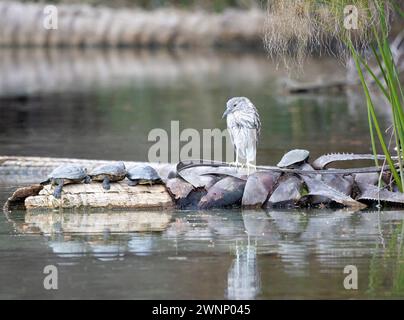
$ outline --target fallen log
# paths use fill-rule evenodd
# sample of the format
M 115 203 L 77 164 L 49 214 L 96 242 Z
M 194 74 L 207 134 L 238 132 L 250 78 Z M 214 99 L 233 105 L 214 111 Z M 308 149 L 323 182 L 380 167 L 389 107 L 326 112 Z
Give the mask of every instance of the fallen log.
M 16 209 L 25 209 L 25 204 L 24 206 L 25 199 L 31 196 L 37 196 L 41 189 L 42 191 L 43 186 L 39 184 L 28 186 L 26 187 L 18 188 L 6 202 L 3 207 L 4 211 L 9 211 L 11 208 Z
M 29 210 L 36 209 L 50 209 L 61 208 L 66 209 L 87 207 L 88 208 L 123 209 L 165 209 L 174 207 L 174 202 L 164 186 L 160 185 L 147 186 L 149 185 L 128 186 L 126 182 L 111 183 L 111 189 L 106 191 L 102 188 L 102 184 L 98 183 L 84 184 L 76 184 L 66 185 L 63 190 L 62 196 L 59 200 L 53 196 L 53 186 L 49 185 L 45 186 L 37 195 L 27 197 L 25 200 L 25 208 Z
M 4 210 L 17 209 L 40 209 L 75 208 L 153 209 L 171 208 L 175 205 L 169 193 L 163 185 L 128 187 L 126 181 L 112 184 L 110 191 L 105 191 L 100 183 L 65 185 L 61 199 L 53 198 L 53 187 L 49 185 L 44 187 L 37 184 L 46 179 L 47 175 L 55 168 L 64 164 L 75 164 L 83 166 L 90 170 L 99 165 L 115 162 L 113 161 L 63 158 L 0 156 L 0 183 L 25 184 L 33 184 L 17 189 L 4 205 Z M 166 181 L 169 174 L 174 169 L 173 165 L 165 163 L 147 163 L 156 169 L 162 180 Z M 145 162 L 125 161 L 126 168 Z
M 344 91 L 349 84 L 346 79 L 338 79 L 340 80 L 335 80 L 308 82 L 304 82 L 302 83 L 289 80 L 285 84 L 285 88 L 287 92 L 292 94 L 307 93 L 332 92 L 339 93 Z

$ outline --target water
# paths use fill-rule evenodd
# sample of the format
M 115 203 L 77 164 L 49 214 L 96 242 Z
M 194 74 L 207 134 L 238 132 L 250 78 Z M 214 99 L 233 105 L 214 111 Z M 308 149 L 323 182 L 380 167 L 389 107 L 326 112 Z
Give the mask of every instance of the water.
M 105 298 L 195 299 L 341 298 L 400 298 L 404 297 L 403 262 L 404 211 L 360 212 L 319 210 L 303 211 L 219 211 L 125 212 L 45 212 L 38 214 L 15 212 L 10 216 L 0 215 L 0 298 Z M 354 90 L 348 94 L 304 96 L 293 97 L 282 94 L 278 81 L 287 74 L 281 68 L 277 68 L 264 56 L 250 53 L 101 51 L 95 50 L 79 51 L 1 50 L 0 57 L 0 154 L 134 160 L 147 160 L 147 152 L 151 144 L 146 138 L 152 128 L 170 129 L 170 120 L 180 120 L 180 128 L 225 128 L 221 117 L 227 97 L 246 94 L 258 106 L 263 124 L 262 135 L 258 151 L 258 163 L 274 165 L 285 151 L 297 147 L 309 149 L 313 157 L 329 151 L 369 152 L 367 120 L 362 98 Z M 343 75 L 343 70 L 338 63 L 329 59 L 309 62 L 300 78 L 309 79 Z M 58 267 L 59 287 L 57 291 L 46 291 L 43 286 L 45 265 L 54 265 Z M 353 264 L 358 270 L 358 290 L 344 290 L 344 268 Z M 19 184 L 0 184 L 0 206 Z M 385 112 L 382 126 L 388 127 L 389 115 Z

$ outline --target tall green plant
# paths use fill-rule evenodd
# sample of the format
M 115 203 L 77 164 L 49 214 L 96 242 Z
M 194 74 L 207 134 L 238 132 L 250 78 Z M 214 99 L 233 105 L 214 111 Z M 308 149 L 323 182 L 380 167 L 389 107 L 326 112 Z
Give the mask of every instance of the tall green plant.
M 265 46 L 272 55 L 286 55 L 291 49 L 299 60 L 314 46 L 325 47 L 336 40 L 339 51 L 344 56 L 348 51 L 354 60 L 359 79 L 365 95 L 368 114 L 368 120 L 370 132 L 370 140 L 374 154 L 376 155 L 380 147 L 383 152 L 399 191 L 403 192 L 404 178 L 403 162 L 404 130 L 403 90 L 399 79 L 399 75 L 389 43 L 389 25 L 390 15 L 393 9 L 399 14 L 403 15 L 397 0 L 268 0 L 268 17 L 266 23 Z M 385 97 L 392 112 L 393 121 L 392 125 L 394 141 L 396 146 L 396 158 L 390 148 L 390 143 L 386 143 L 383 131 L 379 123 L 379 118 L 375 110 L 375 104 L 371 93 L 374 85 Z M 358 19 L 358 29 L 352 30 L 344 27 L 344 10 L 349 4 L 357 7 Z M 363 48 L 369 48 L 376 63 L 376 68 L 372 68 L 367 60 L 362 57 Z M 398 159 L 398 165 L 394 162 Z M 368 82 L 370 77 L 372 83 Z
M 399 190 L 403 192 L 404 175 L 403 166 L 403 151 L 402 147 L 404 144 L 404 114 L 403 105 L 404 97 L 395 60 L 389 44 L 388 33 L 389 28 L 388 21 L 385 14 L 385 5 L 375 2 L 378 13 L 379 22 L 378 27 L 372 26 L 374 41 L 371 45 L 373 56 L 377 62 L 377 67 L 379 72 L 375 73 L 369 65 L 368 61 L 362 58 L 356 49 L 349 40 L 347 42 L 352 54 L 362 87 L 365 94 L 369 118 L 369 125 L 373 151 L 376 155 L 377 151 L 375 140 L 375 132 L 381 147 Z M 387 100 L 391 109 L 393 118 L 393 132 L 395 140 L 398 163 L 398 169 L 392 158 L 392 153 L 387 146 L 382 132 L 380 128 L 379 121 L 375 111 L 374 104 L 369 88 L 369 84 L 365 81 L 364 72 L 369 74 L 378 88 Z M 376 74 L 380 74 L 382 78 L 380 80 Z

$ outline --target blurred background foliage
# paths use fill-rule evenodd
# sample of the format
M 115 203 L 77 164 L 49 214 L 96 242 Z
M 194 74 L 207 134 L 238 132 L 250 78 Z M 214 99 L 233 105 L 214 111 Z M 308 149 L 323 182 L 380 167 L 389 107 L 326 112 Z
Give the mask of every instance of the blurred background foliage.
M 45 0 L 47 1 L 39 0 L 22 0 L 21 2 L 51 3 L 80 4 L 86 3 L 92 5 L 103 5 L 111 7 L 142 7 L 148 9 L 153 9 L 161 7 L 193 8 L 203 9 L 207 10 L 220 12 L 227 8 L 249 9 L 250 8 L 265 8 L 266 6 L 267 0 L 203 0 L 205 1 L 197 0 L 116 0 L 112 1 L 102 0 Z

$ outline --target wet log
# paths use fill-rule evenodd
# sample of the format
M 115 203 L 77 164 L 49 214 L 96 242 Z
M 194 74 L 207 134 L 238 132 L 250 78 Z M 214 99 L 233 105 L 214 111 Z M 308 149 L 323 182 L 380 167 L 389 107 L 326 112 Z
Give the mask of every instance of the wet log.
M 61 208 L 65 209 L 80 208 L 127 209 L 159 209 L 174 208 L 174 203 L 166 189 L 163 185 L 157 185 L 147 186 L 149 185 L 128 186 L 124 180 L 120 182 L 111 184 L 111 189 L 107 191 L 104 190 L 101 183 L 81 184 L 73 184 L 64 186 L 61 199 L 56 199 L 53 195 L 54 187 L 50 185 L 45 186 L 37 195 L 29 197 L 25 199 L 25 206 L 27 210 L 38 209 L 50 209 Z
M 33 185 L 25 187 L 19 188 L 9 197 L 4 205 L 3 210 L 8 212 L 11 208 L 16 209 L 25 209 L 25 207 L 24 203 L 25 199 L 31 196 L 36 196 L 43 188 L 43 186 L 39 184 L 35 184 L 37 185 Z
M 341 79 L 339 80 L 318 81 L 314 82 L 305 82 L 301 83 L 293 81 L 288 81 L 285 85 L 286 91 L 292 94 L 307 93 L 332 92 L 337 92 L 335 93 L 343 92 L 349 84 L 346 79 Z

